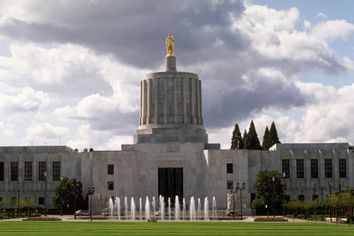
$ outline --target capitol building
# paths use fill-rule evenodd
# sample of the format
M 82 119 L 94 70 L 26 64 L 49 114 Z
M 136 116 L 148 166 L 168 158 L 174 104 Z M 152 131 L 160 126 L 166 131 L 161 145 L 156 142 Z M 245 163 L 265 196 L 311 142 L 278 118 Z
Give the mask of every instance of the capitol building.
M 354 187 L 354 147 L 347 143 L 292 143 L 276 144 L 268 150 L 221 150 L 219 144 L 208 143 L 208 135 L 203 123 L 202 94 L 202 79 L 197 74 L 189 72 L 181 72 L 177 70 L 173 36 L 169 35 L 166 39 L 167 54 L 165 58 L 165 71 L 149 73 L 140 81 L 140 109 L 139 122 L 134 138 L 134 143 L 122 145 L 121 150 L 86 150 L 79 152 L 66 146 L 0 146 L 0 203 L 5 202 L 4 208 L 11 200 L 24 199 L 32 199 L 36 207 L 53 207 L 54 191 L 62 177 L 75 178 L 82 182 L 84 194 L 88 192 L 88 186 L 94 186 L 93 209 L 98 212 L 107 204 L 107 199 L 112 196 L 142 198 L 164 196 L 165 199 L 177 196 L 181 199 L 200 198 L 215 198 L 217 209 L 227 209 L 227 193 L 238 184 L 245 186 L 241 198 L 237 196 L 235 207 L 238 212 L 242 206 L 244 214 L 251 214 L 251 200 L 255 198 L 255 183 L 257 173 L 262 170 L 276 170 L 281 173 L 286 187 L 285 193 L 289 199 L 303 199 L 307 200 L 327 195 L 332 192 Z M 242 199 L 242 205 L 238 204 Z

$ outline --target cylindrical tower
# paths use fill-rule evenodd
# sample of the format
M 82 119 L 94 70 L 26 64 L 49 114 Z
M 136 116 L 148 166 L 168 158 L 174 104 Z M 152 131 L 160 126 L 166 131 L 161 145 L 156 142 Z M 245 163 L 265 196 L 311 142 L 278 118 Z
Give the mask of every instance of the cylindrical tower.
M 202 108 L 201 82 L 198 78 L 197 74 L 186 72 L 177 72 L 176 67 L 176 58 L 173 52 L 167 50 L 166 61 L 166 72 L 158 72 L 147 74 L 145 79 L 141 81 L 141 91 L 139 128 L 135 137 L 135 143 L 166 142 L 198 142 L 207 143 L 207 135 L 203 127 Z

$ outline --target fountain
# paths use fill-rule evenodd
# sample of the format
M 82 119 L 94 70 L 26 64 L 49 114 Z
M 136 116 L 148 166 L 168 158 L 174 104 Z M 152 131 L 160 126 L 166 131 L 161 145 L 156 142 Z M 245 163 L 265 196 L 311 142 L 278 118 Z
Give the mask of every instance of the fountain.
M 199 197 L 197 200 L 197 206 L 196 219 L 200 219 L 201 205 L 201 201 Z
M 171 200 L 172 199 L 168 198 L 168 219 L 171 220 Z
M 185 216 L 186 208 L 186 202 L 184 197 L 183 199 L 183 203 L 182 201 L 183 207 L 182 216 L 182 220 L 185 220 L 186 214 Z
M 204 220 L 209 220 L 209 204 L 208 197 L 205 197 L 204 200 Z
M 216 200 L 215 196 L 213 196 L 212 201 L 212 216 L 215 221 L 217 214 L 216 216 L 217 211 L 216 213 L 217 210 L 216 205 Z
M 122 219 L 119 217 L 121 216 L 120 211 L 121 213 L 120 204 L 120 199 L 121 198 L 117 197 L 115 199 L 115 204 L 117 211 L 117 216 L 118 220 Z
M 145 220 L 150 220 L 150 204 L 148 196 L 146 196 L 145 205 Z
M 190 216 L 190 220 L 192 221 L 196 219 L 196 213 L 195 202 L 194 197 L 193 195 L 190 199 L 190 210 L 189 208 Z
M 139 201 L 139 208 L 140 220 L 142 220 L 142 210 L 143 212 L 142 205 L 142 199 L 140 196 Z
M 177 195 L 175 198 L 175 220 L 178 221 L 180 217 L 180 205 L 179 198 Z
M 155 215 L 156 209 L 155 195 L 154 197 L 153 195 L 152 199 L 152 203 L 153 215 Z
M 125 219 L 128 219 L 128 201 L 126 195 L 124 198 L 124 206 L 125 214 L 124 215 Z
M 160 203 L 160 210 L 161 218 L 162 222 L 164 220 L 165 212 L 164 197 L 162 196 L 159 197 Z
M 131 220 L 135 220 L 135 212 L 136 208 L 134 199 L 135 198 L 131 197 L 131 208 L 130 206 L 131 212 Z
M 109 209 L 109 213 L 112 220 L 113 217 L 114 206 L 112 198 L 109 198 L 109 203 L 108 207 Z

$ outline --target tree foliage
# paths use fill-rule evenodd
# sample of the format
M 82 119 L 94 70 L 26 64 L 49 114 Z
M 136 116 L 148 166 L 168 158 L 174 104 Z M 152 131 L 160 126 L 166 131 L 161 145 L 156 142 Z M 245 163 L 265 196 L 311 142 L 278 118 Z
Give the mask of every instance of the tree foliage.
M 280 143 L 280 142 L 277 131 L 274 121 L 273 121 L 270 128 L 269 132 L 270 138 L 270 147 L 274 145 L 275 144 Z
M 261 147 L 260 142 L 258 136 L 253 120 L 252 120 L 249 127 L 249 130 L 246 137 L 246 142 L 244 143 L 244 147 L 245 149 L 262 150 L 262 145 Z
M 243 149 L 243 142 L 241 134 L 239 128 L 238 124 L 236 123 L 233 131 L 231 143 L 231 149 Z
M 284 185 L 282 182 L 281 174 L 277 171 L 263 170 L 258 173 L 256 177 L 256 181 L 255 185 L 256 193 L 258 197 L 262 197 L 264 201 L 264 203 L 271 207 L 272 207 L 274 203 L 275 206 L 281 206 L 283 202 L 283 195 Z
M 64 177 L 61 181 L 60 183 L 55 190 L 55 195 L 53 200 L 55 207 L 59 209 L 63 209 L 65 211 L 73 211 L 75 207 L 75 203 L 76 205 L 76 210 L 82 207 L 86 204 L 82 195 L 82 183 L 78 180 L 74 179 L 70 179 L 66 177 Z
M 270 150 L 268 149 L 272 146 L 271 141 L 270 132 L 268 128 L 268 126 L 266 126 L 266 127 L 263 138 L 262 146 L 264 150 Z

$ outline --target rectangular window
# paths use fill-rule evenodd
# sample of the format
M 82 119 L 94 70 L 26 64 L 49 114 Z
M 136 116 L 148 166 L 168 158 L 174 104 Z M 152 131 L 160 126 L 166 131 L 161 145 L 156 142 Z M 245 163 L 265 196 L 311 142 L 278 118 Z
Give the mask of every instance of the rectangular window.
M 290 176 L 290 160 L 288 159 L 283 159 L 282 162 L 282 174 L 283 178 L 289 178 Z
M 304 178 L 304 159 L 297 159 L 296 162 L 296 168 L 297 178 Z
M 107 174 L 110 175 L 114 175 L 114 165 L 112 164 L 108 164 L 107 167 Z
M 233 189 L 233 181 L 231 180 L 227 180 L 227 189 L 229 190 Z
M 4 181 L 4 162 L 0 162 L 0 181 Z
M 44 205 L 44 197 L 39 197 L 38 200 L 38 205 Z
M 325 178 L 332 178 L 332 159 L 325 159 Z
M 298 200 L 303 201 L 305 200 L 305 198 L 303 194 L 299 195 L 298 196 Z
M 112 181 L 108 181 L 108 190 L 114 190 L 114 182 Z
M 46 162 L 39 162 L 38 165 L 39 169 L 38 167 L 38 173 L 39 181 L 45 181 L 46 179 L 46 174 L 47 176 L 46 169 Z
M 32 162 L 25 162 L 24 176 L 24 180 L 27 181 L 32 181 Z
M 52 166 L 53 167 L 52 170 L 53 171 L 52 174 L 53 181 L 60 181 L 61 173 L 61 162 L 59 161 L 53 161 Z
M 18 162 L 11 162 L 10 165 L 11 181 L 18 181 Z
M 310 161 L 311 177 L 312 178 L 318 178 L 318 159 L 311 159 Z
M 346 178 L 347 176 L 346 160 L 347 159 L 339 159 L 339 177 L 342 178 Z
M 315 200 L 319 198 L 320 197 L 316 194 L 315 194 L 313 195 L 312 196 L 312 200 Z
M 226 167 L 227 173 L 228 174 L 232 174 L 233 172 L 233 163 L 227 163 Z
M 3 202 L 3 199 L 4 198 L 0 197 L 0 206 Z

